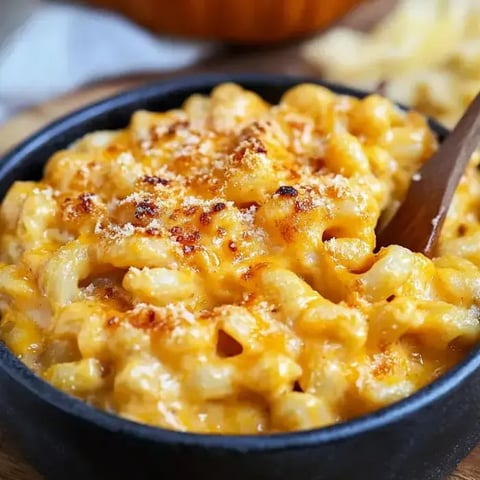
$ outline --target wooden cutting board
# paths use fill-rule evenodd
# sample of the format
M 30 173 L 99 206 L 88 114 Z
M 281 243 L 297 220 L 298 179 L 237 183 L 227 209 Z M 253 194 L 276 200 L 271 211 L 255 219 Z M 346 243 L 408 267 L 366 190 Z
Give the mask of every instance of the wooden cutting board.
M 318 73 L 303 61 L 298 54 L 298 45 L 294 44 L 261 50 L 238 49 L 225 51 L 215 58 L 193 67 L 169 74 L 147 73 L 133 77 L 106 80 L 94 85 L 90 85 L 78 91 L 74 92 L 31 109 L 16 116 L 6 123 L 0 126 L 0 155 L 35 131 L 57 118 L 73 110 L 105 97 L 147 82 L 176 75 L 204 72 L 264 72 L 303 75 L 314 75 Z M 12 450 L 0 433 L 0 480 L 43 480 L 36 472 Z M 342 21 L 343 24 L 366 30 L 390 9 L 396 0 L 372 0 Z M 462 463 L 448 480 L 480 480 L 480 445 Z

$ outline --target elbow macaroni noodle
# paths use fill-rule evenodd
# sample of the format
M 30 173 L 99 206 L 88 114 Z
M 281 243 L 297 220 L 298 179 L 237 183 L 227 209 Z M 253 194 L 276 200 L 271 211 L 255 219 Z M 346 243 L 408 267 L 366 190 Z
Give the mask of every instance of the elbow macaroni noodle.
M 163 113 L 135 112 L 126 130 L 92 133 L 49 159 L 42 181 L 16 181 L 1 204 L 0 338 L 23 361 L 51 384 L 96 406 L 136 421 L 182 431 L 247 434 L 309 429 L 334 424 L 384 407 L 417 391 L 461 360 L 479 339 L 480 248 L 480 179 L 475 156 L 458 188 L 433 261 L 394 244 L 374 254 L 376 223 L 387 220 L 401 201 L 416 170 L 436 150 L 436 140 L 421 114 L 401 111 L 389 101 L 374 94 L 362 100 L 338 95 L 320 86 L 304 84 L 288 90 L 275 107 L 232 83 L 215 87 L 210 96 L 192 95 L 181 108 Z

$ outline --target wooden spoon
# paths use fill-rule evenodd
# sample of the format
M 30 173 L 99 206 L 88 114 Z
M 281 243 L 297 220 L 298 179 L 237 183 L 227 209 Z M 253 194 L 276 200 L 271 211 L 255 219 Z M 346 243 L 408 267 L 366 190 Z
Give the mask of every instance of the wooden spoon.
M 471 156 L 480 143 L 480 92 L 469 107 L 454 129 L 429 161 L 423 165 L 412 180 L 405 199 L 392 219 L 377 235 L 377 249 L 393 244 L 397 244 L 408 248 L 413 251 L 422 253 L 429 257 L 433 255 L 445 218 L 455 191 Z

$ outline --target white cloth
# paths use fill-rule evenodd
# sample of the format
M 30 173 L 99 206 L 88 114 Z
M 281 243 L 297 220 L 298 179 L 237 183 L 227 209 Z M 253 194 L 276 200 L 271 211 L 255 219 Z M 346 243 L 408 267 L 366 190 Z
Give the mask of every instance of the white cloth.
M 102 77 L 146 71 L 165 71 L 189 65 L 212 52 L 216 46 L 212 43 L 187 41 L 163 37 L 157 37 L 115 14 L 78 5 L 45 2 L 40 0 L 0 0 L 0 35 L 2 30 L 1 21 L 5 21 L 4 31 L 10 30 L 2 42 L 0 37 L 0 123 L 16 111 L 56 96 Z M 25 15 L 18 21 L 20 9 L 23 5 Z M 19 25 L 11 31 L 14 16 Z

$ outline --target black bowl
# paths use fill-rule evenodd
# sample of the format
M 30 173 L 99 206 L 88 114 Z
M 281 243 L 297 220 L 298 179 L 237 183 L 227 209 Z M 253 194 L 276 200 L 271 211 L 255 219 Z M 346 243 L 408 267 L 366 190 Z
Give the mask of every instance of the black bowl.
M 370 415 L 332 427 L 295 433 L 257 436 L 222 436 L 174 432 L 138 424 L 97 410 L 55 389 L 34 375 L 0 343 L 0 425 L 10 440 L 38 470 L 51 480 L 162 479 L 189 480 L 196 478 L 214 480 L 290 480 L 297 477 L 306 480 L 431 480 L 444 478 L 480 439 L 480 350 L 476 349 L 462 363 L 438 380 L 409 398 Z M 259 75 L 211 75 L 179 79 L 152 85 L 119 95 L 74 113 L 52 124 L 26 141 L 7 155 L 0 164 L 0 196 L 4 195 L 14 180 L 39 178 L 43 166 L 51 154 L 87 133 L 97 130 L 125 127 L 134 111 L 141 108 L 161 111 L 176 107 L 193 92 L 207 93 L 216 85 L 225 81 L 234 81 L 258 93 L 268 101 L 276 102 L 284 91 L 295 84 L 315 79 Z M 342 87 L 326 84 L 336 92 L 361 97 L 364 93 Z M 432 121 L 430 126 L 442 139 L 447 130 Z

